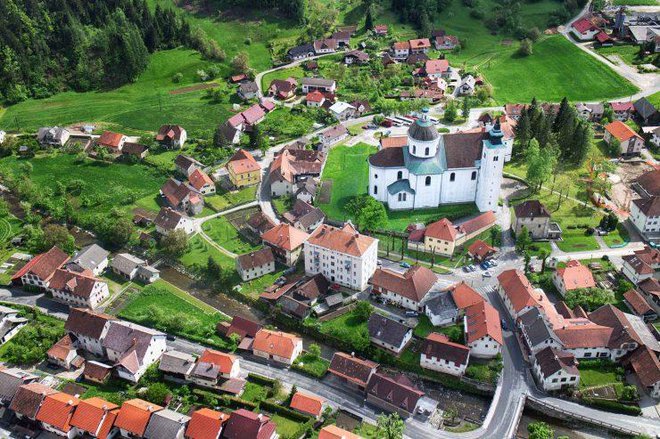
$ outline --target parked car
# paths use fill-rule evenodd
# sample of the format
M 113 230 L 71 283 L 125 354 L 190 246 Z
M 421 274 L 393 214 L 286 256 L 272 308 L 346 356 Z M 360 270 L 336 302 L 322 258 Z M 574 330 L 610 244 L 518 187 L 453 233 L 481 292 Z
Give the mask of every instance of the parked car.
M 414 311 L 406 311 L 405 313 L 406 317 L 417 317 L 419 316 L 418 312 Z
M 400 266 L 403 268 L 407 268 L 405 269 L 411 268 L 411 265 L 408 263 L 404 261 L 400 263 Z
M 471 272 L 477 271 L 476 270 L 476 269 L 475 265 L 471 264 L 468 267 Z
M 481 275 L 484 277 L 492 277 L 492 273 L 488 272 L 490 271 L 486 271 Z
M 487 270 L 489 267 L 489 266 L 486 262 L 482 262 L 480 265 L 480 266 L 483 270 Z
M 508 330 L 508 327 L 504 319 L 501 319 L 501 326 L 503 330 Z

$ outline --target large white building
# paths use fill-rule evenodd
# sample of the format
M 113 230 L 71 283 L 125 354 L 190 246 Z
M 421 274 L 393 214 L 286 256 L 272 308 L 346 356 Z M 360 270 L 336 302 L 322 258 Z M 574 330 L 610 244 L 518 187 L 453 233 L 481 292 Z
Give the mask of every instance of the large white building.
M 420 118 L 411 125 L 408 131 L 408 138 L 406 146 L 385 148 L 369 157 L 369 194 L 376 199 L 387 204 L 390 209 L 397 210 L 431 208 L 446 204 L 475 202 L 480 211 L 489 211 L 497 209 L 505 159 L 510 155 L 513 139 L 505 136 L 498 121 L 494 126 L 474 131 L 440 135 L 428 117 L 426 109 Z
M 360 234 L 351 223 L 347 222 L 341 229 L 325 224 L 317 228 L 304 245 L 305 265 L 306 275 L 311 276 L 320 273 L 331 282 L 356 290 L 361 291 L 366 289 L 369 281 L 377 267 L 378 240 L 374 238 Z

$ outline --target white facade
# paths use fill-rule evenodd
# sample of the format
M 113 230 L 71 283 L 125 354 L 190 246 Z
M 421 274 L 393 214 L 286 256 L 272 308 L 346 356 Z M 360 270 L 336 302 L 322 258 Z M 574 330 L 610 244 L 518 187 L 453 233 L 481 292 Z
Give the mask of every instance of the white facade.
M 371 278 L 377 267 L 377 262 L 378 240 L 374 240 L 367 250 L 360 256 L 356 256 L 319 246 L 306 241 L 304 245 L 305 267 L 306 275 L 311 276 L 321 273 L 327 279 L 331 282 L 359 291 L 363 291 L 367 288 L 369 279 Z
M 648 233 L 655 233 L 660 232 L 660 216 L 648 216 L 643 212 L 639 208 L 636 203 L 632 202 L 630 205 L 630 220 L 640 232 L 644 235 Z
M 6 132 L 1 130 L 0 131 L 0 144 L 4 143 L 6 136 Z
M 138 370 L 134 374 L 122 367 L 117 367 L 116 370 L 121 379 L 122 378 L 132 382 L 137 382 L 150 366 L 160 359 L 162 355 L 166 350 L 166 338 L 165 334 L 152 335 L 151 341 L 140 363 Z M 118 352 L 107 348 L 107 358 L 112 362 L 118 362 L 124 356 L 125 352 Z
M 635 269 L 624 259 L 622 266 L 622 272 L 632 283 L 637 284 L 642 281 L 646 279 L 654 277 L 653 273 L 647 273 L 643 274 L 637 273 Z
M 576 387 L 579 385 L 580 375 L 576 375 L 570 374 L 563 370 L 559 370 L 550 376 L 545 377 L 542 373 L 539 365 L 535 360 L 533 368 L 533 372 L 538 382 L 545 391 L 553 391 L 568 387 Z
M 386 290 L 379 290 L 381 291 L 380 295 L 387 300 L 392 302 L 403 308 L 415 311 L 422 311 L 423 309 L 419 302 L 398 294 L 392 291 Z
M 489 336 L 487 335 L 483 337 L 470 343 L 467 344 L 470 349 L 470 355 L 477 358 L 493 358 L 500 354 L 502 348 L 501 344 Z
M 188 235 L 192 234 L 195 229 L 193 220 L 185 215 L 181 215 L 179 221 L 173 229 L 169 230 L 162 227 L 156 224 L 156 229 L 159 234 L 166 235 L 171 231 L 178 230 L 182 230 Z
M 370 337 L 370 341 L 376 345 L 383 348 L 391 351 L 397 354 L 401 353 L 402 350 L 407 346 L 410 341 L 412 337 L 413 333 L 412 329 L 405 334 L 402 340 L 400 345 L 392 345 L 374 337 Z
M 72 439 L 80 435 L 80 431 L 75 427 L 71 427 L 69 431 L 67 432 L 62 431 L 55 427 L 44 422 L 40 422 L 43 429 L 56 435 L 61 437 L 65 437 L 69 439 Z
M 447 360 L 443 358 L 438 358 L 433 356 L 427 357 L 425 353 L 422 353 L 420 357 L 420 366 L 423 368 L 445 373 L 456 376 L 460 376 L 464 375 L 469 360 L 467 360 L 465 364 L 457 364 L 452 361 Z M 469 359 L 469 353 L 467 358 Z
M 95 281 L 91 291 L 88 297 L 83 297 L 66 290 L 58 290 L 50 288 L 49 290 L 52 294 L 54 299 L 74 307 L 84 307 L 94 309 L 104 300 L 109 296 L 109 289 L 107 283 L 99 280 Z
M 271 273 L 275 271 L 275 263 L 276 262 L 272 261 L 268 263 L 257 267 L 252 267 L 248 269 L 242 269 L 238 263 L 237 265 L 237 270 L 243 281 L 248 281 L 262 276 Z
M 300 338 L 294 345 L 294 349 L 292 353 L 291 357 L 285 357 L 254 349 L 253 352 L 254 355 L 263 358 L 276 361 L 280 363 L 291 365 L 300 354 L 302 354 L 303 348 L 303 344 Z

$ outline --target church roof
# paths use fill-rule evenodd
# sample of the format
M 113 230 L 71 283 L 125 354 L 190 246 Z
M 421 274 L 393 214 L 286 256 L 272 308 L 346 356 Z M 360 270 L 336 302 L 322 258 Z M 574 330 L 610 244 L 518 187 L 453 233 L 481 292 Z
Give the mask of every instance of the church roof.
M 387 187 L 389 193 L 392 195 L 396 194 L 400 192 L 406 192 L 411 194 L 415 194 L 415 190 L 411 188 L 409 181 L 410 180 L 404 179 L 398 180 Z
M 403 156 L 403 150 L 408 148 L 399 146 L 399 147 L 384 148 L 369 157 L 369 163 L 373 166 L 382 168 L 393 167 L 403 167 L 405 163 Z
M 408 130 L 408 134 L 409 138 L 420 141 L 432 141 L 438 139 L 439 135 L 437 130 L 429 119 L 428 116 L 429 110 L 426 108 L 422 110 L 422 116 L 415 121 L 415 122 L 411 124 Z
M 434 175 L 441 174 L 447 168 L 443 165 L 443 161 L 440 156 L 441 154 L 436 153 L 433 157 L 421 158 L 411 155 L 408 148 L 403 148 L 403 155 L 405 166 L 409 171 L 411 173 L 417 175 Z
M 443 135 L 443 147 L 446 160 L 446 168 L 449 169 L 475 167 L 475 162 L 481 159 L 483 142 L 489 135 L 484 132 L 460 132 L 456 133 Z

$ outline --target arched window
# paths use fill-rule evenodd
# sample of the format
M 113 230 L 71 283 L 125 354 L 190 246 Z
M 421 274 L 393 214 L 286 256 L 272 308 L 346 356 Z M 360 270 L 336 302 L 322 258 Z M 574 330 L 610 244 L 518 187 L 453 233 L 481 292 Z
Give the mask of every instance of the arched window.
M 416 145 L 413 145 L 413 154 L 417 153 L 416 152 Z
M 403 173 L 402 171 L 398 171 L 397 176 L 397 180 L 401 180 L 403 177 Z
M 430 151 L 428 146 L 427 148 L 426 146 L 425 151 L 425 156 L 428 156 Z
M 454 182 L 455 180 L 456 175 L 453 171 L 450 175 L 450 182 Z
M 427 176 L 425 179 L 425 184 L 426 186 L 430 186 L 431 184 L 431 176 Z
M 378 194 L 378 187 L 376 186 L 374 186 L 373 191 L 374 195 Z
M 477 171 L 472 171 L 471 178 L 471 180 L 476 180 L 477 176 Z

